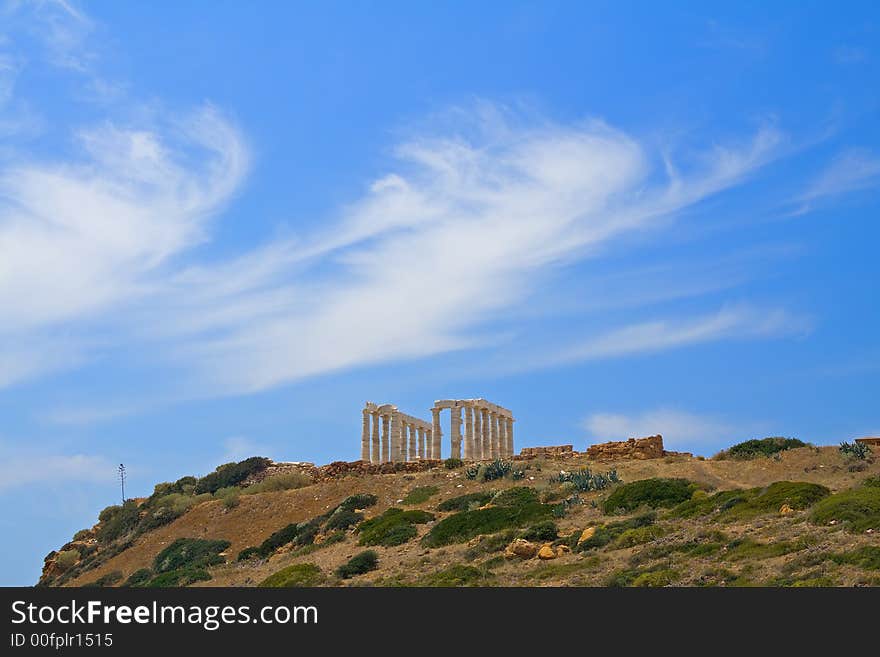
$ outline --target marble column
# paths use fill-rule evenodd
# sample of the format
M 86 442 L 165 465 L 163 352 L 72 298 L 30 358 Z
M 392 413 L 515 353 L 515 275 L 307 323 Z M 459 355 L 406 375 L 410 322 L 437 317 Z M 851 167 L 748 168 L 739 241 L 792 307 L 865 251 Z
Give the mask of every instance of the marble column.
M 402 419 L 398 413 L 395 413 L 392 417 L 392 427 L 391 458 L 393 462 L 398 462 L 401 460 L 402 448 L 401 442 L 402 424 Z
M 465 436 L 464 459 L 467 460 L 474 460 L 475 458 L 474 430 L 473 413 L 473 408 L 469 406 L 464 407 L 465 421 Z
M 409 431 L 410 431 L 409 435 L 408 456 L 407 460 L 412 461 L 416 460 L 417 456 L 417 434 L 418 430 L 415 425 L 410 425 Z
M 433 429 L 426 429 L 425 447 L 424 456 L 425 459 L 430 459 L 430 456 L 433 444 Z
M 370 412 L 365 408 L 362 413 L 363 417 L 361 460 L 365 462 L 370 462 Z
M 497 424 L 497 417 L 494 412 L 490 412 L 489 415 L 489 431 L 488 431 L 490 443 L 490 456 L 493 460 L 499 458 L 498 447 Z
M 400 454 L 398 460 L 404 462 L 408 460 L 407 448 L 408 432 L 409 423 L 401 418 L 400 423 Z
M 473 456 L 474 460 L 484 460 L 482 434 L 482 414 L 480 408 L 474 408 L 473 412 L 474 416 L 474 451 Z
M 499 454 L 500 458 L 507 458 L 505 432 L 506 428 L 506 424 L 502 415 L 498 414 L 497 419 L 498 428 L 497 432 L 499 447 Z
M 374 412 L 372 415 L 372 453 L 371 462 L 378 463 L 381 461 L 380 441 L 380 425 L 381 421 L 378 412 Z
M 450 409 L 451 413 L 451 457 L 454 458 L 461 459 L 462 452 L 461 447 L 462 439 L 461 426 L 462 422 L 461 407 L 456 406 Z
M 430 454 L 430 458 L 436 460 L 441 459 L 441 441 L 442 435 L 440 423 L 440 408 L 432 408 L 432 437 Z
M 425 444 L 426 432 L 424 427 L 420 427 L 418 430 L 418 450 L 417 454 L 419 459 L 425 459 Z
M 502 419 L 500 415 L 496 414 L 495 418 L 496 426 L 495 436 L 497 444 L 497 450 L 500 458 L 504 458 L 504 445 L 502 437 Z
M 510 457 L 513 457 L 515 453 L 513 437 L 513 418 L 509 417 L 505 418 L 506 428 L 506 436 L 508 452 Z
M 483 459 L 487 460 L 491 458 L 490 421 L 490 418 L 488 409 L 481 409 L 482 419 L 482 449 Z
M 382 425 L 381 448 L 382 455 L 381 462 L 384 463 L 390 461 L 390 423 L 391 417 L 387 414 L 382 416 Z

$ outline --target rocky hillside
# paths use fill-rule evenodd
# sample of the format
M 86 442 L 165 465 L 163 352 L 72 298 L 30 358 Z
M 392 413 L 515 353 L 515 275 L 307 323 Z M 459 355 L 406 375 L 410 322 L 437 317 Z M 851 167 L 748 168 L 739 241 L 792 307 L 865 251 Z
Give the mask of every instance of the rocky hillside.
M 797 441 L 770 440 L 745 442 L 711 459 L 666 453 L 656 458 L 635 458 L 629 453 L 603 461 L 578 452 L 536 452 L 531 458 L 469 466 L 455 461 L 376 465 L 336 463 L 318 469 L 310 464 L 276 464 L 261 457 L 223 466 L 209 476 L 156 485 L 154 495 L 102 510 L 99 522 L 47 557 L 40 586 L 303 586 L 322 585 L 437 586 L 460 585 L 501 586 L 831 586 L 880 585 L 880 464 L 865 449 L 800 446 Z

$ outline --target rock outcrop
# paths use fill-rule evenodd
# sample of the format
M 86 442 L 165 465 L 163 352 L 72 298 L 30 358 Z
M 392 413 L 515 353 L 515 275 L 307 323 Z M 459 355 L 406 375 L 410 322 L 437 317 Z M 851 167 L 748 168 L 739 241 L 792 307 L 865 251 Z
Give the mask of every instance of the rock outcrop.
M 609 442 L 593 445 L 587 448 L 587 457 L 593 460 L 639 459 L 649 459 L 660 458 L 668 454 L 664 450 L 661 434 L 638 439 L 631 438 L 627 441 Z
M 558 446 L 546 446 L 522 448 L 519 455 L 514 457 L 514 459 L 555 458 L 566 458 L 576 456 L 577 452 L 573 451 L 573 445 L 562 445 Z

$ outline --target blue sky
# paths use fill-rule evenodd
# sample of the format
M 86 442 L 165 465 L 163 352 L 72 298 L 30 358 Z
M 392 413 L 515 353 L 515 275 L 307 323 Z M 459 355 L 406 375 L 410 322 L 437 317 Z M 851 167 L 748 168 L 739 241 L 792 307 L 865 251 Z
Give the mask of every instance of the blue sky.
M 878 432 L 880 228 L 880 12 L 869 3 L 465 3 L 156 3 L 9 1 L 0 4 L 0 522 L 5 538 L 0 584 L 35 583 L 43 558 L 117 499 L 116 464 L 126 463 L 131 495 L 149 494 L 154 484 L 255 454 L 321 463 L 359 458 L 360 410 L 365 400 L 396 403 L 404 411 L 426 417 L 434 398 L 486 397 L 515 411 L 517 446 L 593 442 L 661 432 L 669 448 L 707 454 L 751 436 L 787 435 L 825 445 Z

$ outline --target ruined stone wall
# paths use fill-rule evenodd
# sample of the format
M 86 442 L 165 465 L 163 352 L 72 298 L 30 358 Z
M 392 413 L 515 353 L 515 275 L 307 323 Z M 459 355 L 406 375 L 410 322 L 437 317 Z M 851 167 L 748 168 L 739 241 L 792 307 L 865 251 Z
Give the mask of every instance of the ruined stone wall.
M 865 437 L 863 438 L 854 439 L 856 443 L 862 444 L 875 447 L 880 447 L 880 437 Z
M 550 446 L 530 447 L 522 448 L 519 455 L 514 457 L 515 459 L 554 458 L 566 458 L 575 456 L 578 453 L 573 451 L 573 445 L 561 445 L 559 446 Z
M 588 458 L 596 460 L 631 459 L 647 459 L 660 458 L 668 454 L 664 450 L 661 434 L 649 437 L 616 442 L 608 442 L 589 446 L 586 453 Z

